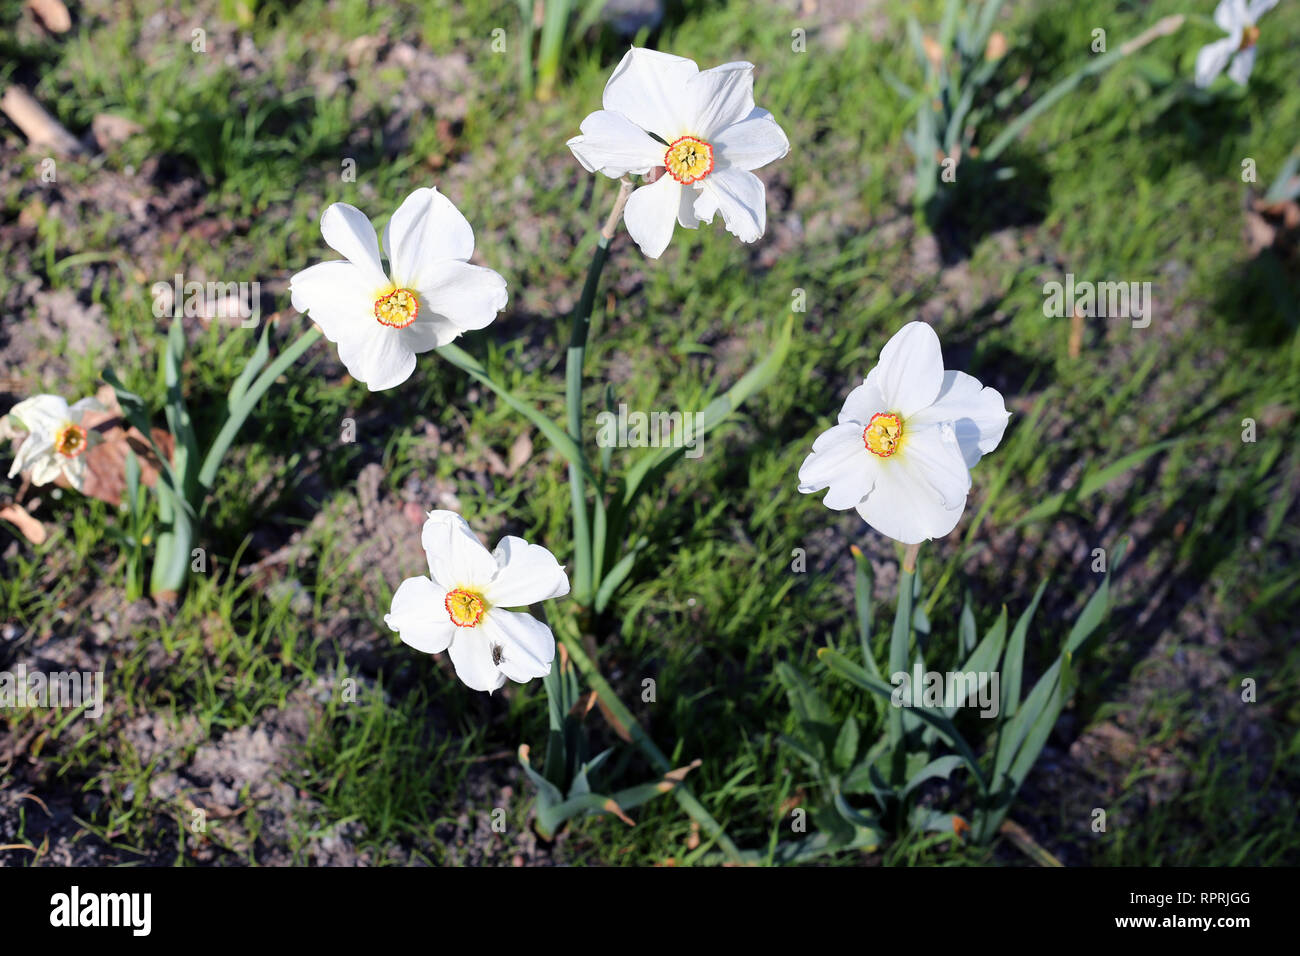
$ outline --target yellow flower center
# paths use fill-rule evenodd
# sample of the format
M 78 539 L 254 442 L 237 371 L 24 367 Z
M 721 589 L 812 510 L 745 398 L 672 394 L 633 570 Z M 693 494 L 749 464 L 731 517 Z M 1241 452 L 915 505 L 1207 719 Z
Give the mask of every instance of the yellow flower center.
M 1240 47 L 1239 51 L 1248 49 L 1256 45 L 1260 35 L 1260 31 L 1258 27 L 1253 24 L 1244 28 Z
M 714 165 L 712 145 L 700 139 L 692 136 L 682 136 L 669 145 L 665 154 L 665 167 L 672 178 L 685 185 L 693 183 L 703 178 L 713 170 Z
M 56 433 L 54 439 L 54 448 L 56 452 L 68 458 L 75 458 L 83 452 L 87 445 L 87 434 L 85 429 L 75 423 L 66 423 Z
M 415 293 L 407 289 L 395 289 L 376 300 L 374 307 L 375 317 L 380 324 L 397 329 L 405 328 L 415 321 L 419 312 L 419 304 Z
M 465 589 L 458 588 L 449 592 L 445 600 L 445 607 L 449 614 L 452 623 L 458 627 L 475 627 L 480 623 L 487 608 L 487 603 L 481 594 Z
M 895 454 L 900 446 L 903 433 L 903 424 L 900 416 L 894 413 L 878 413 L 873 415 L 863 434 L 864 445 L 868 451 L 879 457 L 886 458 Z

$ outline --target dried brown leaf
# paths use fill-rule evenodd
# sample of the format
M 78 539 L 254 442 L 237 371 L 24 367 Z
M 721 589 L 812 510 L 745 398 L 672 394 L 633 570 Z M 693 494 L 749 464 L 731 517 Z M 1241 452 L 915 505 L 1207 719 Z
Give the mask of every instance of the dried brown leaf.
M 20 505 L 15 502 L 0 508 L 0 520 L 7 521 L 15 526 L 31 544 L 40 546 L 47 538 L 47 533 L 42 523 L 31 515 Z
M 82 493 L 115 506 L 121 505 L 125 489 L 125 468 L 128 449 L 134 453 L 140 464 L 142 484 L 151 488 L 157 483 L 162 467 L 143 434 L 125 421 L 112 388 L 105 384 L 95 395 L 106 410 L 86 412 L 82 424 L 98 436 L 98 440 L 85 452 L 86 470 Z M 163 429 L 153 428 L 151 432 L 154 444 L 170 460 L 174 446 L 172 436 Z M 68 488 L 66 479 L 60 478 L 57 484 Z
M 28 0 L 27 6 L 32 9 L 42 24 L 49 32 L 59 34 L 67 32 L 71 28 L 72 22 L 68 9 L 61 0 Z

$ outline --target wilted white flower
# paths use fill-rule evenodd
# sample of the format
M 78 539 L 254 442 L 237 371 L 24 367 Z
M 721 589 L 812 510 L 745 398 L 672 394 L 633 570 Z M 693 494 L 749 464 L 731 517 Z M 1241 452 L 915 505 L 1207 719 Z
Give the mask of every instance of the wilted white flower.
M 487 552 L 463 518 L 451 511 L 431 511 L 423 527 L 422 540 L 431 575 L 405 579 L 397 590 L 385 622 L 407 644 L 428 654 L 448 651 L 458 677 L 472 689 L 491 692 L 503 685 L 507 678 L 520 683 L 549 674 L 555 651 L 554 637 L 549 627 L 526 612 L 507 610 L 566 595 L 570 585 L 564 569 L 547 549 L 513 536 L 503 537 L 493 552 Z
M 62 473 L 71 486 L 79 491 L 83 488 L 85 469 L 84 453 L 97 437 L 82 424 L 86 411 L 103 411 L 104 407 L 94 396 L 83 399 L 70 406 L 62 397 L 43 393 L 19 403 L 10 410 L 9 416 L 29 432 L 20 446 L 8 475 L 11 479 L 20 473 L 29 471 L 32 484 L 39 486 L 55 481 Z
M 818 437 L 799 471 L 800 492 L 810 493 L 829 488 L 823 503 L 835 510 L 854 508 L 867 523 L 889 537 L 911 545 L 950 533 L 963 512 L 971 482 L 969 470 L 1001 441 L 1009 416 L 1000 393 L 961 371 L 945 371 L 938 336 L 928 324 L 913 321 L 898 331 L 882 349 L 878 364 L 846 399 L 835 425 Z
M 507 302 L 506 282 L 495 270 L 468 264 L 474 248 L 474 232 L 465 218 L 447 198 L 432 187 L 415 190 L 399 207 L 384 230 L 383 245 L 390 271 L 384 272 L 375 230 L 363 213 L 347 203 L 334 203 L 322 214 L 321 229 L 326 244 L 346 258 L 320 263 L 295 274 L 290 281 L 291 302 L 296 310 L 309 314 L 330 341 L 337 343 L 340 358 L 350 374 L 375 391 L 397 386 L 413 373 L 416 355 L 451 342 L 463 332 L 488 326 Z
M 1199 51 L 1195 66 L 1195 82 L 1198 87 L 1206 87 L 1227 67 L 1228 76 L 1241 86 L 1246 84 L 1253 68 L 1260 31 L 1256 24 L 1260 16 L 1275 6 L 1278 0 L 1221 0 L 1214 14 L 1215 23 L 1230 36 L 1207 45 Z
M 766 228 L 765 186 L 751 171 L 786 155 L 790 143 L 769 112 L 754 107 L 752 63 L 735 61 L 701 72 L 693 60 L 636 47 L 623 57 L 604 89 L 603 110 L 592 113 L 581 124 L 582 133 L 567 143 L 584 168 L 618 178 L 626 174 L 657 174 L 632 194 L 623 213 L 628 231 L 646 256 L 657 259 L 668 245 L 676 223 L 691 229 L 721 212 L 728 231 L 747 243 L 761 238 Z

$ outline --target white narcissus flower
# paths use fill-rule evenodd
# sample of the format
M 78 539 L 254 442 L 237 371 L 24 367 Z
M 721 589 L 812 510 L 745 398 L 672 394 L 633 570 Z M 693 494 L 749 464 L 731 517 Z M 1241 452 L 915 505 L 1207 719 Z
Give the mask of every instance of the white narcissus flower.
M 646 256 L 658 258 L 668 245 L 676 224 L 692 229 L 721 212 L 728 231 L 747 243 L 761 238 L 766 228 L 765 186 L 751 171 L 783 157 L 791 148 L 783 131 L 767 111 L 754 107 L 752 63 L 734 61 L 702 72 L 691 59 L 635 47 L 625 55 L 605 87 L 602 110 L 590 114 L 581 125 L 582 134 L 567 143 L 585 169 L 615 178 L 628 174 L 660 174 L 632 193 L 623 215 L 628 231 Z
M 347 203 L 332 203 L 321 217 L 321 231 L 326 244 L 346 258 L 320 263 L 295 274 L 290 281 L 291 304 L 300 312 L 309 314 L 330 341 L 337 343 L 340 358 L 350 374 L 376 391 L 396 386 L 413 374 L 416 355 L 451 342 L 463 332 L 487 327 L 508 302 L 505 280 L 494 270 L 469 264 L 474 248 L 474 232 L 465 218 L 447 198 L 432 187 L 418 189 L 405 199 L 386 226 L 382 240 L 390 271 L 385 272 L 374 227 L 362 212 Z
M 8 475 L 11 479 L 20 473 L 29 471 L 32 484 L 42 486 L 56 480 L 62 473 L 72 487 L 80 491 L 83 487 L 85 471 L 84 453 L 95 441 L 98 436 L 88 430 L 82 423 L 86 411 L 104 411 L 104 406 L 94 397 L 85 398 L 70 406 L 62 397 L 43 393 L 13 406 L 8 415 L 29 432 L 20 446 Z
M 493 552 L 487 552 L 463 518 L 451 511 L 430 511 L 421 536 L 431 575 L 405 579 L 396 591 L 385 623 L 399 634 L 403 642 L 426 654 L 448 651 L 458 677 L 472 689 L 491 692 L 503 685 L 507 678 L 521 683 L 549 674 L 556 643 L 549 627 L 526 612 L 507 610 L 566 595 L 570 585 L 564 569 L 547 549 L 513 536 L 503 537 Z
M 1227 67 L 1228 76 L 1241 86 L 1246 84 L 1253 68 L 1260 31 L 1256 24 L 1260 16 L 1276 5 L 1277 0 L 1221 0 L 1214 14 L 1215 23 L 1230 36 L 1207 45 L 1198 52 L 1195 67 L 1195 84 L 1204 89 Z
M 1009 418 L 1001 393 L 960 371 L 945 371 L 938 336 L 928 324 L 913 321 L 900 329 L 881 350 L 878 364 L 846 399 L 835 425 L 818 437 L 799 471 L 800 492 L 810 493 L 830 488 L 823 502 L 834 510 L 856 509 L 862 518 L 883 534 L 909 545 L 950 533 L 962 515 L 971 483 L 970 468 L 999 444 Z

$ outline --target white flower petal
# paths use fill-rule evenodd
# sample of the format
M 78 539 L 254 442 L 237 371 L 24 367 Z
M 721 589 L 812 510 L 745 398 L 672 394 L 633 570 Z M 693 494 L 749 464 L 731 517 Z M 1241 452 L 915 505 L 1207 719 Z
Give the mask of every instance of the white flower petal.
M 1195 66 L 1195 85 L 1201 88 L 1207 87 L 1225 68 L 1240 45 L 1240 30 L 1235 37 L 1229 37 L 1204 46 L 1197 54 Z
M 405 328 L 398 331 L 405 346 L 418 355 L 450 343 L 460 336 L 464 331 L 443 317 L 430 313 L 428 317 L 422 314 L 418 320 Z
M 1223 30 L 1230 33 L 1247 25 L 1251 22 L 1248 14 L 1246 0 L 1221 0 L 1214 13 L 1214 21 Z
M 19 446 L 8 475 L 11 478 L 23 472 L 31 469 L 39 462 L 46 459 L 51 459 L 55 456 L 52 432 L 42 430 L 32 432 L 24 438 Z
M 685 228 L 694 229 L 698 228 L 699 220 L 694 211 L 694 205 L 701 189 L 695 185 L 683 186 L 680 191 L 677 218 L 678 224 Z
M 804 460 L 799 471 L 799 492 L 813 493 L 825 488 L 830 489 L 824 500 L 826 506 L 835 510 L 843 510 L 854 507 L 870 492 L 877 472 L 876 459 L 866 449 L 862 438 L 863 427 L 853 423 L 835 425 L 821 434 L 814 444 L 812 453 Z
M 58 465 L 71 487 L 80 492 L 84 487 L 84 481 L 86 470 L 86 462 L 83 454 L 71 459 L 60 456 Z
M 569 581 L 563 568 L 549 550 L 539 544 L 530 544 L 519 537 L 505 536 L 497 545 L 493 557 L 499 569 L 484 590 L 484 595 L 494 607 L 521 607 L 545 600 L 561 597 L 569 592 Z
M 67 403 L 60 395 L 41 394 L 20 402 L 11 409 L 9 414 L 31 433 L 52 433 L 73 418 Z
M 717 134 L 747 118 L 755 108 L 753 96 L 753 63 L 736 61 L 702 71 L 689 78 L 686 84 L 692 115 L 689 119 L 693 134 L 711 142 Z
M 905 421 L 914 413 L 932 404 L 942 387 L 944 371 L 940 343 L 937 335 L 929 325 L 923 322 L 916 321 L 907 324 L 889 340 L 881 351 L 878 364 L 867 380 L 877 385 L 889 411 L 899 413 Z
M 491 693 L 503 685 L 506 677 L 493 662 L 491 646 L 484 625 L 469 628 L 458 628 L 448 649 L 449 656 L 459 679 L 472 689 Z
M 477 590 L 483 588 L 491 581 L 497 570 L 497 565 L 492 555 L 479 541 L 466 521 L 453 511 L 437 510 L 429 513 L 422 530 L 422 544 L 427 557 L 433 582 L 449 591 L 461 587 Z
M 874 486 L 869 495 L 857 507 L 858 514 L 879 532 L 909 545 L 948 534 L 955 526 L 964 510 L 964 498 L 960 499 L 956 507 L 947 507 L 942 497 L 928 481 L 918 481 L 917 475 L 923 473 L 922 462 L 929 463 L 930 459 L 923 450 L 919 454 L 910 437 L 905 436 L 905 447 L 896 458 L 884 460 L 878 470 Z M 954 442 L 949 460 L 962 464 Z M 909 453 L 913 456 L 910 464 L 905 462 Z
M 1261 16 L 1277 5 L 1278 0 L 1251 0 L 1246 11 L 1246 16 L 1249 23 L 1256 24 Z
M 945 509 L 935 497 L 909 494 L 903 472 L 892 472 L 889 477 L 878 480 L 872 492 L 857 508 L 859 515 L 872 527 L 881 533 L 905 544 L 914 544 L 949 534 L 959 521 L 964 509 Z
M 944 372 L 943 385 L 934 404 L 917 412 L 908 419 L 906 427 L 921 427 L 947 422 L 952 424 L 967 467 L 972 469 L 983 455 L 993 451 L 1001 441 L 1010 416 L 1002 396 L 995 388 L 982 386 L 978 379 L 963 372 L 951 370 Z
M 663 253 L 670 241 L 677 220 L 683 186 L 665 174 L 654 183 L 637 188 L 632 194 L 625 208 L 624 219 L 629 234 L 648 258 L 657 258 Z
M 763 235 L 766 225 L 765 186 L 753 173 L 737 168 L 725 168 L 716 170 L 701 181 L 703 189 L 693 208 L 699 220 L 712 223 L 715 212 L 721 211 L 728 231 L 745 243 L 754 242 Z
M 317 264 L 295 274 L 290 281 L 291 303 L 297 311 L 309 315 L 330 342 L 356 339 L 384 330 L 375 317 L 374 306 L 382 287 L 372 286 L 370 275 L 347 260 L 335 260 Z
M 721 166 L 750 170 L 759 168 L 785 156 L 789 152 L 790 144 L 782 129 L 766 110 L 755 109 L 749 117 L 722 130 L 710 141 L 714 149 L 715 161 Z
M 548 626 L 527 613 L 507 611 L 494 608 L 488 612 L 479 628 L 488 643 L 490 660 L 493 646 L 501 647 L 497 654 L 500 662 L 497 666 L 501 674 L 519 683 L 548 675 L 555 655 L 555 641 L 551 630 Z
M 428 263 L 422 268 L 415 288 L 419 295 L 420 314 L 415 324 L 440 317 L 461 331 L 482 329 L 491 323 L 508 302 L 506 280 L 494 270 L 453 260 L 444 259 Z
M 971 478 L 953 428 L 946 423 L 905 430 L 901 449 L 894 459 L 909 473 L 917 486 L 928 485 L 946 509 L 959 508 L 963 506 L 971 486 Z
M 842 424 L 851 422 L 857 424 L 863 430 L 875 414 L 889 412 L 883 397 L 874 382 L 865 381 L 852 391 L 846 399 L 838 417 L 838 422 Z
M 1257 52 L 1256 47 L 1252 46 L 1236 53 L 1232 58 L 1227 72 L 1229 77 L 1235 82 L 1243 86 L 1247 85 L 1250 76 L 1255 62 Z
M 618 178 L 626 174 L 645 175 L 655 166 L 664 164 L 666 148 L 624 115 L 606 110 L 591 113 L 581 124 L 582 135 L 570 139 L 567 144 L 583 167 L 590 172 L 600 172 L 612 178 Z
M 971 487 L 970 467 L 1000 442 L 1009 416 L 1001 395 L 963 372 L 944 372 L 939 338 L 927 324 L 917 321 L 904 326 L 882 349 L 879 363 L 845 400 L 837 426 L 821 436 L 800 470 L 801 493 L 831 487 L 824 503 L 838 511 L 852 506 L 873 527 L 892 538 L 910 544 L 949 533 L 961 518 Z M 893 456 L 879 458 L 866 449 L 861 432 L 874 414 L 883 411 L 896 412 L 904 419 L 900 443 Z
M 400 288 L 415 288 L 425 267 L 442 259 L 467 260 L 473 255 L 474 235 L 471 225 L 450 200 L 433 187 L 424 187 L 411 193 L 393 215 L 384 231 L 383 245 L 389 259 L 393 284 Z
M 30 481 L 35 486 L 43 486 L 56 480 L 63 472 L 62 463 L 58 454 L 52 452 L 47 455 L 33 457 L 30 467 Z
M 102 412 L 107 410 L 106 406 L 93 396 L 89 396 L 78 401 L 71 406 L 69 410 L 70 414 L 70 420 L 79 423 L 86 412 L 91 411 Z
M 413 372 L 416 364 L 416 357 L 397 330 L 386 328 L 376 323 L 374 331 L 363 335 L 350 335 L 337 342 L 340 359 L 353 377 L 365 383 L 370 391 L 379 391 L 394 387 L 406 381 Z
M 687 105 L 686 83 L 699 72 L 696 64 L 689 59 L 634 46 L 622 59 L 609 80 L 603 94 L 603 108 L 622 114 L 646 132 L 655 134 L 667 143 L 692 132 L 687 126 L 693 118 Z
M 378 239 L 372 224 L 360 210 L 346 203 L 334 203 L 324 211 L 321 221 L 322 235 L 326 243 L 365 273 L 369 284 L 381 286 L 387 281 L 380 259 Z
M 420 576 L 405 579 L 394 594 L 390 613 L 384 617 L 385 625 L 398 632 L 401 640 L 418 651 L 431 654 L 445 651 L 458 629 L 452 622 L 445 606 L 446 590 L 437 586 L 428 577 Z

